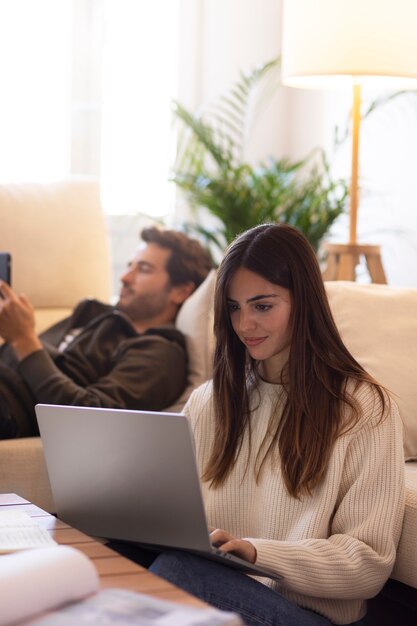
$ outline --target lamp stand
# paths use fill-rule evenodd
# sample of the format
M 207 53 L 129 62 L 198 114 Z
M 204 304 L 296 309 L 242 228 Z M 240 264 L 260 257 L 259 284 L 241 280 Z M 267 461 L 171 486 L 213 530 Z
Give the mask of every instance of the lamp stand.
M 349 221 L 349 244 L 334 244 L 328 243 L 324 246 L 327 253 L 327 266 L 323 274 L 324 280 L 343 280 L 356 281 L 355 269 L 359 262 L 361 256 L 364 256 L 368 271 L 373 283 L 387 283 L 381 259 L 380 246 L 374 245 L 357 244 L 357 219 L 358 197 L 359 161 L 360 108 L 361 100 L 361 88 L 360 83 L 354 81 L 353 90 L 352 129 L 352 146 L 351 179 L 349 198 L 350 202 Z
M 327 266 L 322 275 L 324 280 L 340 280 L 355 281 L 356 277 L 355 269 L 359 262 L 362 255 L 365 259 L 366 264 L 372 283 L 386 284 L 387 282 L 381 258 L 380 246 L 376 245 L 358 244 L 341 244 L 325 243 L 323 247 L 327 252 Z

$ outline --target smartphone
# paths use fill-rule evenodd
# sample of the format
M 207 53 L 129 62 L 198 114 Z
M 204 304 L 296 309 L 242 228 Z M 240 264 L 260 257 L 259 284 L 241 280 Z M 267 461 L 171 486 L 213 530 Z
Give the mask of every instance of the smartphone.
M 11 285 L 11 257 L 10 253 L 4 252 L 0 252 L 0 279 L 5 282 Z

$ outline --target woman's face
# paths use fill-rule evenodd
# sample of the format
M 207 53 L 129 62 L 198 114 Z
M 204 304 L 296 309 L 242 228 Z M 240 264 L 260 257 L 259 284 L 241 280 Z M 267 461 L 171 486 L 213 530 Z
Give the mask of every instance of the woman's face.
M 291 339 L 290 320 L 292 308 L 291 295 L 289 290 L 269 282 L 261 276 L 242 267 L 237 270 L 230 281 L 227 296 L 228 307 L 230 318 L 234 331 L 245 346 L 253 359 L 263 361 L 264 369 L 268 380 L 278 377 L 288 357 L 289 348 Z

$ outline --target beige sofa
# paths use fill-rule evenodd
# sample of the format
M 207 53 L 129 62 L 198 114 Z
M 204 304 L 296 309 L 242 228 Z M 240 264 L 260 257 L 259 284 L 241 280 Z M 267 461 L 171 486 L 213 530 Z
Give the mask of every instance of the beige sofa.
M 395 565 L 388 585 L 375 604 L 375 618 L 373 622 L 380 626 L 399 624 L 403 626 L 417 623 L 417 369 L 416 365 L 417 343 L 417 289 L 396 288 L 385 285 L 360 285 L 353 282 L 326 282 L 327 292 L 336 323 L 347 346 L 360 363 L 393 393 L 399 407 L 404 427 L 405 476 L 406 484 L 406 504 L 404 522 Z M 397 607 L 396 602 L 401 599 L 400 604 L 409 604 L 415 611 L 414 615 L 401 616 L 402 606 Z
M 68 314 L 79 300 L 87 296 L 95 297 L 107 301 L 110 297 L 111 267 L 105 220 L 101 206 L 98 183 L 84 180 L 67 180 L 53 184 L 22 184 L 0 186 L 0 250 L 12 253 L 12 283 L 17 292 L 24 292 L 35 306 L 37 331 L 41 331 Z M 54 508 L 39 438 L 19 440 L 0 441 L 0 492 L 16 492 L 49 511 Z
M 32 184 L 0 185 L 0 250 L 12 253 L 12 282 L 15 289 L 26 294 L 35 306 L 38 332 L 66 315 L 78 301 L 87 296 L 96 297 L 106 301 L 110 298 L 111 280 L 111 266 L 105 219 L 102 211 L 98 183 L 86 180 L 69 180 L 51 184 Z
M 14 285 L 29 295 L 37 308 L 38 328 L 43 328 L 54 320 L 65 315 L 75 302 L 87 294 L 105 299 L 109 296 L 110 268 L 104 221 L 100 207 L 97 187 L 90 183 L 67 182 L 54 186 L 0 187 L 0 250 L 10 250 L 14 256 Z M 358 361 L 395 394 L 404 424 L 404 446 L 406 458 L 406 508 L 403 529 L 391 583 L 401 585 L 417 595 L 417 371 L 415 364 L 417 349 L 417 289 L 402 289 L 381 285 L 362 285 L 346 282 L 327 282 L 326 287 L 337 325 L 345 342 Z M 177 320 L 177 325 L 186 336 L 189 355 L 189 386 L 172 410 L 180 410 L 192 389 L 211 376 L 211 361 L 213 349 L 213 319 L 212 302 L 215 276 L 214 271 L 183 306 Z M 39 438 L 0 441 L 0 492 L 16 492 L 49 511 L 55 511 Z M 381 626 L 392 623 L 388 609 L 374 621 Z M 411 601 L 417 603 L 415 594 Z M 406 624 L 401 618 L 397 623 Z

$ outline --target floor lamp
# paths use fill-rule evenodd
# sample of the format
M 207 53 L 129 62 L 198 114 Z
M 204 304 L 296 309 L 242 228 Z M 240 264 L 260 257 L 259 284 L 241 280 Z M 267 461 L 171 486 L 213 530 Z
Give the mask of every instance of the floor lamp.
M 324 274 L 324 279 L 356 280 L 355 269 L 361 256 L 365 257 L 366 264 L 372 282 L 385 283 L 386 279 L 381 259 L 380 246 L 357 243 L 357 218 L 359 191 L 359 151 L 361 86 L 366 83 L 382 89 L 417 89 L 417 0 L 283 0 L 282 41 L 282 84 L 294 87 L 328 89 L 351 87 L 353 94 L 352 121 L 352 157 L 349 199 L 349 243 L 327 243 L 328 265 Z

